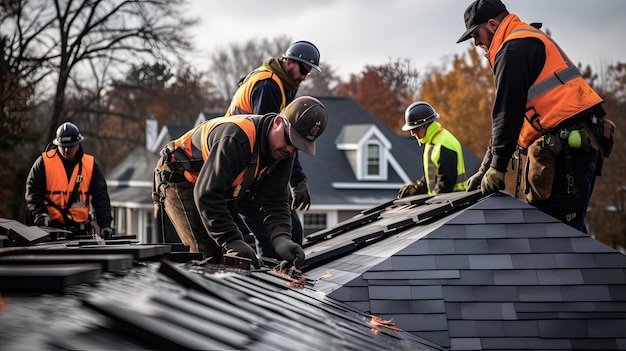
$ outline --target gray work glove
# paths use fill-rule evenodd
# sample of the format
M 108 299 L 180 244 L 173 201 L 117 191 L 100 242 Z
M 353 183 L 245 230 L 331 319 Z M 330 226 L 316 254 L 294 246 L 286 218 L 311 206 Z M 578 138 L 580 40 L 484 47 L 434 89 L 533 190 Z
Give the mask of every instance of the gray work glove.
M 50 223 L 50 221 L 49 217 L 47 213 L 42 213 L 35 216 L 34 223 L 35 226 L 43 226 L 48 227 Z
M 496 168 L 490 167 L 485 174 L 481 182 L 481 189 L 483 195 L 487 195 L 505 189 L 505 172 L 497 170 Z
M 299 245 L 292 241 L 288 235 L 280 235 L 272 240 L 272 244 L 277 255 L 284 260 L 285 260 L 299 268 L 301 263 L 305 258 L 305 254 L 303 250 Z
M 477 190 L 480 186 L 485 173 L 485 170 L 481 167 L 475 174 L 468 178 L 467 183 L 467 191 L 470 191 Z
M 100 230 L 100 236 L 105 239 L 110 238 L 113 236 L 113 229 L 109 227 L 105 227 Z
M 259 268 L 262 266 L 261 261 L 257 256 L 255 252 L 249 244 L 242 240 L 238 239 L 225 244 L 224 248 L 226 251 L 226 255 L 234 256 L 239 257 L 250 259 L 252 263 L 255 268 Z
M 303 210 L 305 211 L 309 209 L 310 205 L 310 196 L 307 182 L 305 177 L 303 179 L 294 185 L 290 187 L 290 190 L 292 199 L 291 208 L 295 210 Z

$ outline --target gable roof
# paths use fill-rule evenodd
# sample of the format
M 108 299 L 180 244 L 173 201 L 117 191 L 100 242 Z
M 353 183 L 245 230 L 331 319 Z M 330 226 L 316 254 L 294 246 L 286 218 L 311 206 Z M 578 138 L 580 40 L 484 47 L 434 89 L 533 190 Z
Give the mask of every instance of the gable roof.
M 445 347 L 457 350 L 539 349 L 544 350 L 601 349 L 626 349 L 626 256 L 523 202 L 500 193 L 481 199 L 479 191 L 432 196 L 420 195 L 387 203 L 309 237 L 304 244 L 307 255 L 307 275 L 327 277 L 316 282 L 316 288 L 334 298 L 387 319 L 393 319 L 397 326 Z

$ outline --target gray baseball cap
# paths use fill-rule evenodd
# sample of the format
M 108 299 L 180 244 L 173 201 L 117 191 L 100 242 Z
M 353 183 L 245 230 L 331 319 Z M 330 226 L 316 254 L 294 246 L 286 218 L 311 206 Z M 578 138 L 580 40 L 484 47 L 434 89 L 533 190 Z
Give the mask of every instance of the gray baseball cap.
M 291 142 L 296 148 L 314 156 L 316 152 L 315 141 L 323 132 L 327 125 L 328 116 L 324 105 L 316 98 L 309 96 L 302 96 L 295 99 L 283 109 L 280 115 L 284 117 L 289 124 L 288 134 Z

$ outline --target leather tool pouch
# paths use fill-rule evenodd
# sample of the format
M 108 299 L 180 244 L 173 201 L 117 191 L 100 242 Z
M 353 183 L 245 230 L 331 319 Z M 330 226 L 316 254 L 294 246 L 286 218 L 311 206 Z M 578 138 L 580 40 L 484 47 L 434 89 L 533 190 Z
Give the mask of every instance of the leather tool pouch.
M 607 119 L 602 119 L 597 125 L 598 142 L 599 142 L 604 157 L 608 157 L 611 153 L 613 148 L 614 142 L 614 135 L 616 127 L 614 123 Z
M 555 152 L 562 146 L 553 143 L 561 143 L 560 139 L 552 134 L 547 143 L 544 136 L 543 136 L 534 141 L 529 147 L 527 151 L 528 160 L 526 176 L 527 180 L 526 198 L 529 203 L 534 203 L 548 200 L 551 196 L 553 182 L 555 174 Z

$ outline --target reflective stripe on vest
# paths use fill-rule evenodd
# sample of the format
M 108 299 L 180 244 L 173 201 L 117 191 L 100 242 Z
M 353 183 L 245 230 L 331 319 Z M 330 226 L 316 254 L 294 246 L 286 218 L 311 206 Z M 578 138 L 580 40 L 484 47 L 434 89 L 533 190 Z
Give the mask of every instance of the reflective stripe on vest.
M 457 175 L 456 182 L 452 191 L 466 191 L 464 159 L 460 144 L 452 134 L 444 128 L 438 122 L 434 122 L 430 127 L 435 127 L 433 132 L 427 131 L 427 135 L 423 139 L 425 147 L 423 157 L 424 176 L 428 189 L 428 194 L 436 194 L 435 190 L 438 182 L 437 176 L 440 162 L 441 150 L 442 146 L 457 153 Z
M 78 171 L 79 167 L 77 162 L 74 168 L 70 179 L 68 181 L 65 167 L 57 150 L 52 158 L 44 152 L 42 156 L 44 163 L 46 178 L 46 197 L 60 208 L 65 209 L 70 205 L 69 212 L 74 222 L 78 223 L 87 222 L 89 218 L 89 204 L 90 200 L 89 187 L 92 177 L 95 160 L 92 155 L 84 154 L 81 159 L 82 167 L 81 175 L 82 179 L 79 184 L 78 191 L 78 195 L 72 204 L 68 204 L 70 196 L 74 189 L 78 176 Z M 50 220 L 60 223 L 65 223 L 65 219 L 60 211 L 54 206 L 48 205 L 47 208 Z
M 174 141 L 175 149 L 173 153 L 172 163 L 180 159 L 181 151 L 184 153 L 184 157 L 193 160 L 200 159 L 204 161 L 209 157 L 210 151 L 207 141 L 210 134 L 216 126 L 225 123 L 231 123 L 235 124 L 245 132 L 250 145 L 251 154 L 253 154 L 257 134 L 256 131 L 256 125 L 251 116 L 245 118 L 239 117 L 225 117 L 213 119 L 206 121 L 192 129 L 179 138 Z M 232 189 L 234 190 L 232 195 L 234 198 L 238 197 L 245 178 L 247 167 L 238 175 L 231 185 Z M 184 177 L 192 184 L 196 183 L 200 170 L 184 170 Z M 250 162 L 255 162 L 254 179 L 257 179 L 264 173 L 265 169 L 259 171 L 259 156 L 257 153 L 256 160 L 250 160 Z
M 492 68 L 495 64 L 496 55 L 508 41 L 521 38 L 536 38 L 544 42 L 546 53 L 546 61 L 542 70 L 537 78 L 528 91 L 526 110 L 526 122 L 523 126 L 518 139 L 518 144 L 526 148 L 542 134 L 541 129 L 546 130 L 553 129 L 563 121 L 603 101 L 599 95 L 590 87 L 568 57 L 552 39 L 542 31 L 523 22 L 515 15 L 511 14 L 502 21 L 493 39 L 488 55 Z
M 286 97 L 282 81 L 277 75 L 270 71 L 265 70 L 261 70 L 258 69 L 249 74 L 241 84 L 236 92 L 225 116 L 245 114 L 253 114 L 252 99 L 252 91 L 256 83 L 262 80 L 271 79 L 278 84 L 281 94 L 282 100 L 279 111 L 285 108 L 286 104 Z

